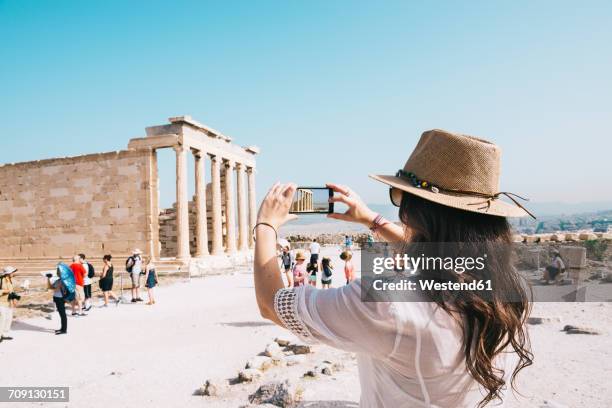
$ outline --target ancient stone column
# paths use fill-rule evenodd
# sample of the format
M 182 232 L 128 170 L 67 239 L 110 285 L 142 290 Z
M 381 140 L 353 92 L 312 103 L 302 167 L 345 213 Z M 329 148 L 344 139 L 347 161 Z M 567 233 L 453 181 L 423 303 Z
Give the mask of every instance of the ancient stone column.
M 255 188 L 255 169 L 252 167 L 247 168 L 248 188 L 248 197 L 249 219 L 249 247 L 253 248 L 254 244 L 254 240 L 253 231 L 256 221 L 257 213 L 256 205 Z
M 246 195 L 244 179 L 245 177 L 245 166 L 241 163 L 236 163 L 237 175 L 238 215 L 238 246 L 239 250 L 243 251 L 248 249 L 248 226 L 246 202 Z
M 187 153 L 184 145 L 173 146 L 176 153 L 176 219 L 177 241 L 177 259 L 185 260 L 190 258 L 189 237 L 189 224 L 187 174 Z
M 233 185 L 234 169 L 235 163 L 229 160 L 224 162 L 225 168 L 224 181 L 225 203 L 226 225 L 226 253 L 232 253 L 236 252 L 235 216 L 234 189 Z
M 208 244 L 208 234 L 207 219 L 206 198 L 205 155 L 200 151 L 194 152 L 195 164 L 196 194 L 196 233 L 196 256 L 199 257 L 209 255 Z
M 216 156 L 211 156 L 211 176 L 212 208 L 212 255 L 219 255 L 223 253 L 222 222 L 222 204 L 221 189 L 220 158 Z

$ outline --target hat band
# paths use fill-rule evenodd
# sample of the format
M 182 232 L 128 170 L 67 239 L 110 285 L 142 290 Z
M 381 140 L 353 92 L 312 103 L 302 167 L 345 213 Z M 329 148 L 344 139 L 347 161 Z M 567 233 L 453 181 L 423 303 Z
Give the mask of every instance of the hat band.
M 479 197 L 484 199 L 484 201 L 472 203 L 468 203 L 467 205 L 482 205 L 476 209 L 488 211 L 492 201 L 498 199 L 502 194 L 508 198 L 517 206 L 526 212 L 530 216 L 535 219 L 537 218 L 514 198 L 515 197 L 524 201 L 529 201 L 529 199 L 510 192 L 498 192 L 493 194 L 489 194 L 467 190 L 452 189 L 442 188 L 429 182 L 429 181 L 419 179 L 414 173 L 405 171 L 404 169 L 401 169 L 396 172 L 396 177 L 409 181 L 415 188 L 427 189 L 434 193 L 445 192 Z

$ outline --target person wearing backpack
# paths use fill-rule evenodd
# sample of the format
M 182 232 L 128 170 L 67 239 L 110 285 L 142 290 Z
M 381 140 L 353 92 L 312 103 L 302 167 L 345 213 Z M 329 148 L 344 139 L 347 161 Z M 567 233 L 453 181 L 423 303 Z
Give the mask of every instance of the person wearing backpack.
M 332 281 L 333 266 L 331 263 L 331 259 L 328 257 L 323 257 L 322 260 L 322 274 L 321 281 L 323 290 L 324 289 L 329 289 L 331 285 Z
M 91 300 L 92 296 L 92 287 L 91 289 L 92 280 L 95 276 L 95 270 L 92 264 L 86 261 L 86 255 L 82 253 L 79 255 L 80 261 L 84 268 L 86 273 L 84 277 L 84 293 L 85 299 L 83 307 L 83 310 L 88 311 L 92 308 Z
M 46 274 L 47 280 L 48 288 L 54 290 L 53 296 L 53 300 L 56 306 L 56 308 L 60 317 L 61 325 L 60 329 L 54 331 L 56 335 L 67 334 L 67 317 L 65 304 L 66 300 L 67 292 L 60 278 L 60 271 L 58 267 L 56 274 L 58 275 L 54 279 L 52 273 Z
M 133 253 L 126 261 L 126 270 L 130 275 L 132 283 L 132 287 L 131 292 L 132 298 L 131 302 L 133 303 L 143 301 L 140 297 L 139 289 L 140 287 L 140 277 L 143 271 L 142 252 L 138 249 L 134 249 Z

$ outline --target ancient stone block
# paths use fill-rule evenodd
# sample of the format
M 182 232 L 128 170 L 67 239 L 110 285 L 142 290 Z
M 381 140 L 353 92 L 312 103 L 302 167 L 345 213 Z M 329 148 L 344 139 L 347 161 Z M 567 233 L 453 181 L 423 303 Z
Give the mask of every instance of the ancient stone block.
M 586 267 L 586 248 L 582 247 L 574 246 L 562 246 L 559 250 L 560 255 L 564 261 L 567 268 L 582 268 Z

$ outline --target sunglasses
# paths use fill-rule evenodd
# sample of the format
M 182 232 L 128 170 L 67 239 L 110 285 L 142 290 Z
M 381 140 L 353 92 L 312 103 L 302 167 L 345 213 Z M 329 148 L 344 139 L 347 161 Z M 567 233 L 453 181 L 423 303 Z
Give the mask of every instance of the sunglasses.
M 389 192 L 390 199 L 393 205 L 400 208 L 401 204 L 403 195 L 403 191 L 399 189 L 392 187 L 390 187 Z

